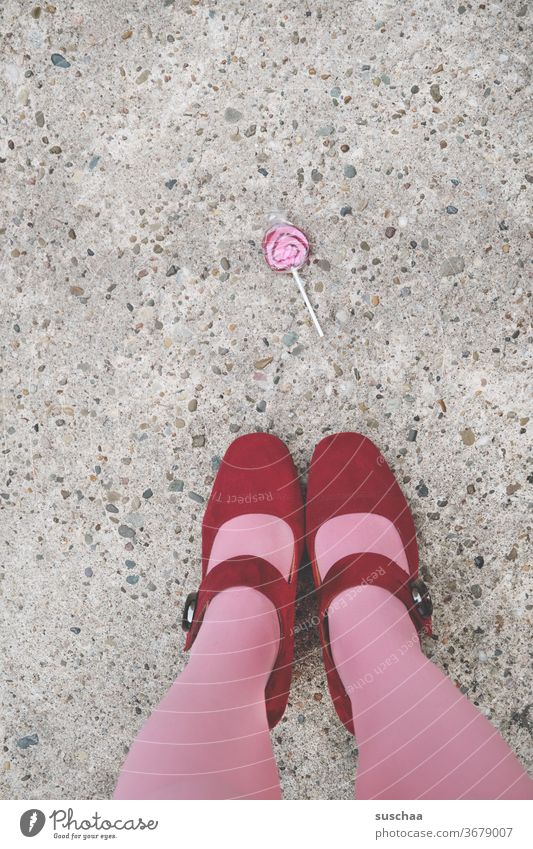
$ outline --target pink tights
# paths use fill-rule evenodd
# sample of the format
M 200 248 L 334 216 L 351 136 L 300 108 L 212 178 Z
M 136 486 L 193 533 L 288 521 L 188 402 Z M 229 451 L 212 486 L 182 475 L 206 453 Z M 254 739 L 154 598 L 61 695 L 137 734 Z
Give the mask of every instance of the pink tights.
M 533 799 L 533 784 L 504 740 L 490 723 L 442 672 L 424 656 L 413 624 L 402 602 L 382 588 L 365 586 L 337 597 L 329 617 L 333 657 L 351 700 L 359 755 L 356 791 L 359 799 Z
M 380 587 L 363 586 L 336 597 L 329 610 L 329 629 L 334 660 L 351 699 L 359 753 L 357 797 L 363 799 L 533 799 L 533 784 L 501 736 L 442 672 L 423 655 L 416 632 L 403 604 Z M 186 667 L 141 730 L 133 744 L 119 778 L 114 799 L 281 799 L 278 774 L 273 756 L 264 701 L 264 690 L 277 653 L 279 630 L 277 614 L 271 603 L 258 591 L 244 587 L 223 591 L 209 606 Z M 395 559 L 405 568 L 395 529 L 379 517 L 360 514 L 330 521 L 317 535 L 317 557 L 322 579 L 333 563 L 346 553 L 368 550 L 377 551 Z M 271 517 L 249 515 L 220 530 L 209 566 L 236 553 L 254 553 L 270 560 L 287 577 L 290 571 L 293 545 L 284 523 Z
M 275 659 L 279 633 L 278 617 L 272 605 L 259 591 L 247 588 L 235 588 L 219 594 L 210 605 L 191 651 L 189 663 L 142 728 L 131 749 L 119 779 L 114 798 L 121 799 L 225 799 L 229 798 L 280 799 L 279 780 L 270 739 L 264 700 L 264 690 Z M 235 609 L 245 610 L 250 624 L 235 619 Z
M 133 744 L 121 773 L 114 795 L 115 799 L 281 799 L 279 778 L 273 755 L 264 700 L 265 687 L 276 658 L 280 633 L 277 613 L 271 602 L 259 591 L 243 586 L 221 592 L 209 605 L 201 627 L 191 649 L 188 664 L 141 730 Z M 245 514 L 224 524 L 215 538 L 208 569 L 228 558 L 245 552 L 268 559 L 287 579 L 291 571 L 294 542 L 289 526 L 281 520 L 267 514 Z

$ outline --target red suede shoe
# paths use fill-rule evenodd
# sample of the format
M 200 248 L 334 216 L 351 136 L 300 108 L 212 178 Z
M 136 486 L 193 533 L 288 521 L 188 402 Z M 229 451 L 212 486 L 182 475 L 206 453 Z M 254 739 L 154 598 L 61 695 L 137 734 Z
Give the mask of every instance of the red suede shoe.
M 234 587 L 251 587 L 266 595 L 279 612 L 280 638 L 278 654 L 265 691 L 267 713 L 270 729 L 281 719 L 287 704 L 291 680 L 294 642 L 294 617 L 298 567 L 304 546 L 304 518 L 303 501 L 297 472 L 286 445 L 275 436 L 263 433 L 252 433 L 237 438 L 226 451 L 215 480 L 204 517 L 202 528 L 202 580 L 198 591 L 189 595 L 185 603 L 182 624 L 187 633 L 185 650 L 190 649 L 201 625 L 204 613 L 211 599 L 220 591 Z M 263 514 L 265 518 L 276 517 L 287 524 L 282 528 L 292 547 L 292 562 L 284 575 L 272 563 L 246 550 L 241 551 L 237 535 L 238 554 L 233 553 L 221 562 L 210 565 L 217 535 L 224 524 L 238 522 L 249 514 Z M 250 534 L 241 537 L 250 540 Z
M 419 558 L 414 523 L 406 500 L 391 470 L 376 446 L 368 438 L 356 433 L 339 433 L 327 437 L 319 442 L 312 457 L 308 479 L 306 510 L 306 542 L 319 598 L 320 620 L 319 630 L 330 692 L 339 717 L 349 732 L 354 733 L 351 702 L 335 666 L 329 643 L 327 611 L 334 598 L 344 591 L 362 584 L 380 586 L 395 594 L 405 604 L 418 631 L 431 635 L 432 603 L 427 588 L 418 575 Z M 395 560 L 374 551 L 365 551 L 363 545 L 330 565 L 322 582 L 317 557 L 317 534 L 327 521 L 348 514 L 372 514 L 371 522 L 382 522 L 385 536 L 391 529 L 397 542 L 398 555 Z

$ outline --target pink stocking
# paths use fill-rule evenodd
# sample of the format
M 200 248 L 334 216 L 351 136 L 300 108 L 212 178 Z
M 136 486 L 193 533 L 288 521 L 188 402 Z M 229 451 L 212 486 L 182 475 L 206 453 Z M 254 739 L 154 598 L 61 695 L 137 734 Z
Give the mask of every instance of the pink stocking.
M 440 670 L 423 655 L 414 626 L 402 602 L 380 587 L 363 586 L 341 594 L 332 602 L 328 615 L 332 654 L 344 685 L 351 699 L 359 756 L 356 797 L 364 799 L 533 799 L 533 784 L 508 746 L 496 730 Z M 394 527 L 380 517 L 359 515 L 339 517 L 325 524 L 317 537 L 317 556 L 322 579 L 330 566 L 346 553 L 372 550 L 393 558 L 404 568 Z
M 142 728 L 132 746 L 119 778 L 114 799 L 280 799 L 279 779 L 273 755 L 265 706 L 265 687 L 276 658 L 280 634 L 278 616 L 271 602 L 259 591 L 244 586 L 221 592 L 210 604 L 191 650 L 187 666 Z M 291 531 L 283 521 L 270 516 L 249 514 L 232 520 L 219 531 L 213 547 L 209 567 L 239 553 L 255 554 L 269 560 L 287 577 L 291 567 L 294 545 Z

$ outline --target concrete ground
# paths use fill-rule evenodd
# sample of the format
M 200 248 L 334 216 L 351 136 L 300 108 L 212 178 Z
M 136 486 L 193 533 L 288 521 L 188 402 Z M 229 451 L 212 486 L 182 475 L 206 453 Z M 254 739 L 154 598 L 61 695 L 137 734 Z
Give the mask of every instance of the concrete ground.
M 528 562 L 527 471 L 529 296 L 526 277 L 528 116 L 527 55 L 529 40 L 525 0 L 477 3 L 443 0 L 278 3 L 199 0 L 31 2 L 8 0 L 2 5 L 1 226 L 2 465 L 0 496 L 3 680 L 1 787 L 6 798 L 108 798 L 131 739 L 185 663 L 179 620 L 184 597 L 199 581 L 200 521 L 219 458 L 235 435 L 264 429 L 285 439 L 303 476 L 316 441 L 329 432 L 357 429 L 376 441 L 395 470 L 416 516 L 424 575 L 436 597 L 435 640 L 424 641 L 427 653 L 492 721 L 528 767 L 532 764 L 530 696 L 531 567 Z M 316 607 L 304 572 L 294 683 L 289 708 L 273 736 L 285 798 L 349 798 L 353 791 L 355 747 L 330 706 L 315 630 L 305 627 Z M 303 277 L 326 333 L 319 341 L 292 281 L 269 272 L 259 250 L 267 212 L 282 207 L 310 236 L 314 253 Z

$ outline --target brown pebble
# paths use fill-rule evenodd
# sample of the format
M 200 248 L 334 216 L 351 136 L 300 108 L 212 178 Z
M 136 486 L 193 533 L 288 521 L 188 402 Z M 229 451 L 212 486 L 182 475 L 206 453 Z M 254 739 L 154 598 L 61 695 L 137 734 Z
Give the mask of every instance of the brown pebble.
M 393 227 L 387 227 L 385 231 L 385 233 L 386 237 L 390 239 L 391 238 L 395 235 L 396 231 L 397 230 Z
M 437 84 L 432 84 L 430 87 L 430 92 L 431 96 L 436 103 L 439 103 L 443 99 L 441 94 L 440 91 L 440 86 Z
M 254 362 L 254 367 L 259 370 L 263 369 L 267 366 L 272 362 L 273 358 L 272 356 L 268 356 L 259 359 Z
M 460 433 L 464 446 L 470 446 L 474 444 L 476 440 L 476 436 L 471 428 L 467 428 L 461 431 Z

